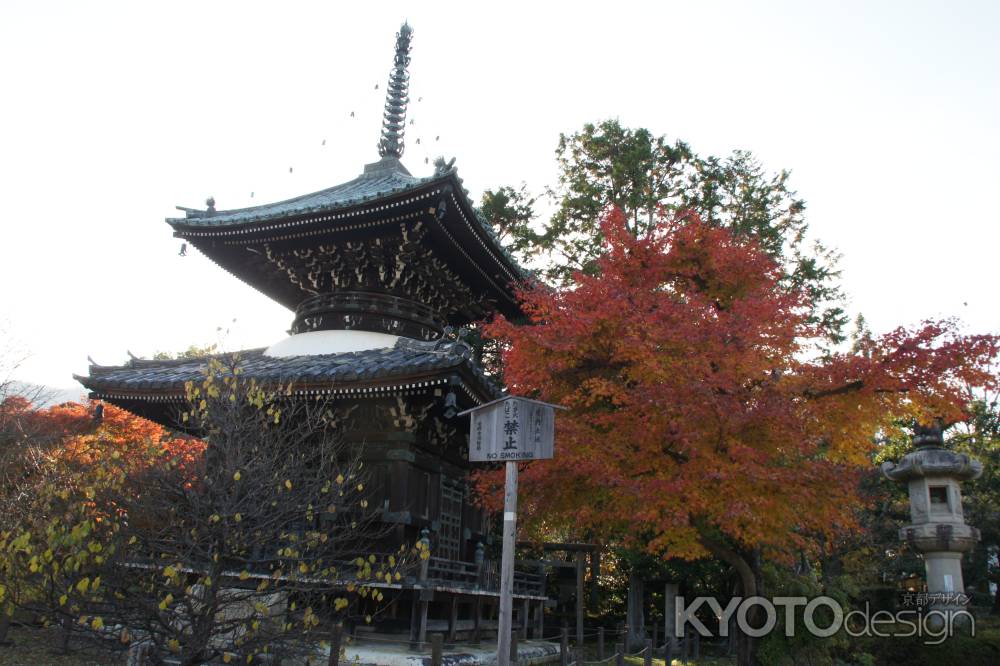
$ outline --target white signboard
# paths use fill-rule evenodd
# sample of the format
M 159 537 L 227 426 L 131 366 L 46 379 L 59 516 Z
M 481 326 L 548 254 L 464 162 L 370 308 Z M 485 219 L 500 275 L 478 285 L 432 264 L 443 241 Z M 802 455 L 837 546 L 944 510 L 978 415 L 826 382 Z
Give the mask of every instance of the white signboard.
M 554 417 L 554 406 L 538 401 L 516 397 L 507 397 L 471 410 L 471 426 L 469 448 L 469 461 L 474 462 L 495 462 L 549 459 L 553 457 Z

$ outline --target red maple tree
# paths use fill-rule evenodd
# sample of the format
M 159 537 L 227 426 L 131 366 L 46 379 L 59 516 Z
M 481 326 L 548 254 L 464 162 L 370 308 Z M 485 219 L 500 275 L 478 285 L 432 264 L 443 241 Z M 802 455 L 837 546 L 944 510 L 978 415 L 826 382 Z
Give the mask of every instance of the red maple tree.
M 532 396 L 570 408 L 557 419 L 556 458 L 527 464 L 519 479 L 527 515 L 543 522 L 614 539 L 671 557 L 696 558 L 712 553 L 738 568 L 746 595 L 755 594 L 753 576 L 742 553 L 760 547 L 791 553 L 815 544 L 814 538 L 851 528 L 858 499 L 856 475 L 868 463 L 874 436 L 905 418 L 959 418 L 964 405 L 964 386 L 994 384 L 988 365 L 998 354 L 998 337 L 960 335 L 954 321 L 932 321 L 861 342 L 846 352 L 820 349 L 818 332 L 809 322 L 808 294 L 786 284 L 780 267 L 755 244 L 689 215 L 661 222 L 650 235 L 637 239 L 628 232 L 621 214 L 613 211 L 603 222 L 605 248 L 597 276 L 578 274 L 570 289 L 527 288 L 520 293 L 531 324 L 518 326 L 500 316 L 484 329 L 503 344 L 505 378 L 512 393 Z M 493 498 L 503 479 L 491 472 L 479 476 L 480 489 Z

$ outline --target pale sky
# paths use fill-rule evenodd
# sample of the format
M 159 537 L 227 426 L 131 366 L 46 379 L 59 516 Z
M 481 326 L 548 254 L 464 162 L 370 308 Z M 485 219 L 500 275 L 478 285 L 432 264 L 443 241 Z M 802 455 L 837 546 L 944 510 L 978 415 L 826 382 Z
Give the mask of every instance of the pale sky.
M 1000 333 L 994 267 L 1000 242 L 996 198 L 1000 149 L 1000 2 L 530 2 L 81 2 L 3 2 L 0 9 L 0 182 L 3 206 L 0 317 L 33 355 L 20 369 L 20 378 L 59 387 L 74 386 L 71 373 L 86 374 L 88 354 L 103 365 L 123 363 L 127 349 L 140 356 L 218 341 L 223 328 L 227 348 L 263 347 L 282 338 L 293 316 L 193 251 L 183 259 L 164 217 L 182 215 L 174 205 L 201 207 L 211 194 L 220 209 L 260 204 L 322 189 L 350 179 L 378 157 L 376 148 L 395 32 L 405 18 L 414 26 L 410 118 L 404 162 L 415 175 L 428 175 L 435 155 L 452 156 L 475 201 L 483 189 L 524 181 L 536 194 L 555 184 L 557 136 L 609 117 L 690 143 L 701 154 L 751 149 L 770 170 L 790 169 L 814 236 L 839 249 L 852 313 L 863 312 L 876 332 L 938 316 L 960 316 L 970 331 Z

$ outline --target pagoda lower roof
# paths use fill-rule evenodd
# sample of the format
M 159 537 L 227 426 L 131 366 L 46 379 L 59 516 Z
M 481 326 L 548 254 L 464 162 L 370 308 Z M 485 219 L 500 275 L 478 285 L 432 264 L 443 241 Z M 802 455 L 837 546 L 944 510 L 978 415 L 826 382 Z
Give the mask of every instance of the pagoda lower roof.
M 214 356 L 238 357 L 241 375 L 266 385 L 291 382 L 295 394 L 390 394 L 433 385 L 450 383 L 449 376 L 458 377 L 468 400 L 479 403 L 501 395 L 499 389 L 472 359 L 468 346 L 460 342 L 424 342 L 402 338 L 393 347 L 353 352 L 281 357 L 266 356 L 263 348 Z M 185 382 L 201 380 L 211 356 L 186 359 L 164 360 L 133 359 L 124 366 L 91 366 L 89 376 L 74 376 L 96 399 L 156 401 L 161 400 L 182 400 L 185 395 Z

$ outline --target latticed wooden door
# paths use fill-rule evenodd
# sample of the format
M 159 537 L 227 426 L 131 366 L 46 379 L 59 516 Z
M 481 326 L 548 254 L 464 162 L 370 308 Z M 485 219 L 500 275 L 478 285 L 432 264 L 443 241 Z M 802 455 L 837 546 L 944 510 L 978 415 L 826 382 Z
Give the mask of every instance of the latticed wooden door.
M 447 478 L 442 475 L 439 544 L 440 557 L 454 560 L 458 560 L 461 554 L 463 505 L 465 492 L 464 484 Z

